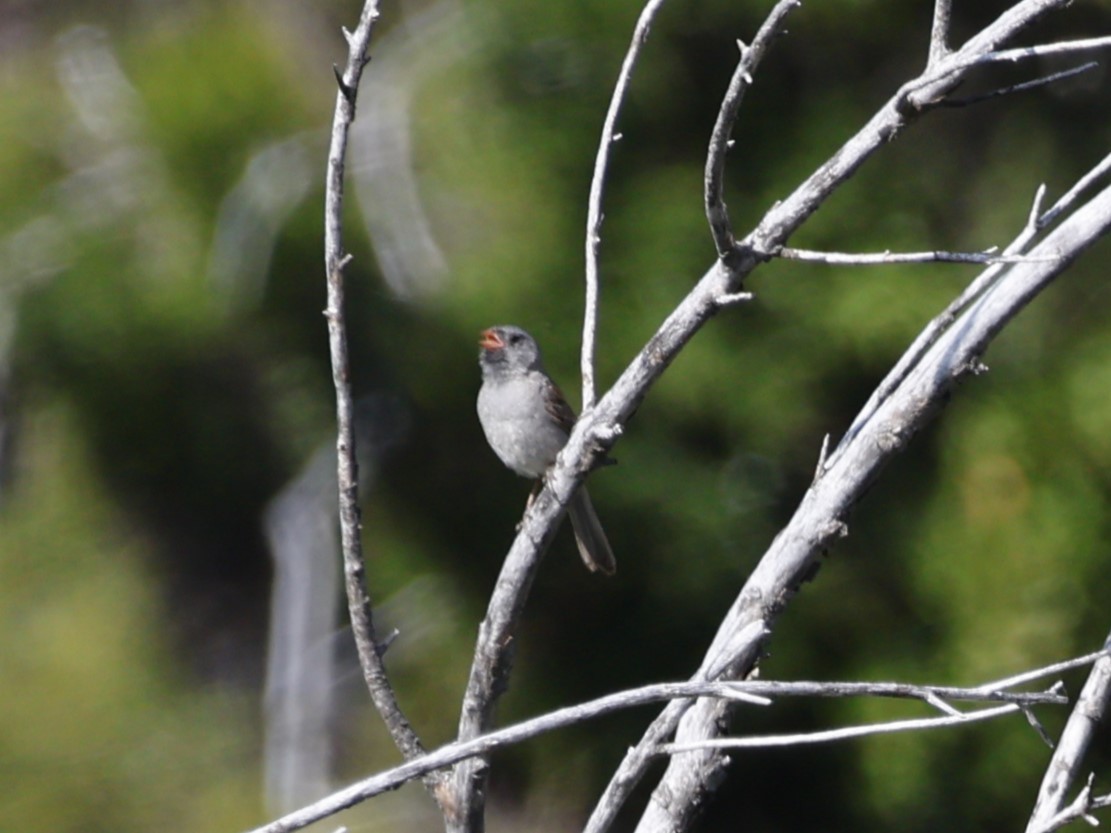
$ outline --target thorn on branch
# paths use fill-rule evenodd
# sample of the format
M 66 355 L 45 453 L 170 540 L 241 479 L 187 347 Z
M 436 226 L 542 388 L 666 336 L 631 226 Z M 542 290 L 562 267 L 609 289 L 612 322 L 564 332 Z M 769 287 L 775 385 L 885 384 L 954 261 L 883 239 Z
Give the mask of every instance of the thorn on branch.
M 848 536 L 849 532 L 849 527 L 844 521 L 837 519 L 833 519 L 824 524 L 818 534 L 820 539 L 824 543 L 836 538 L 844 538 Z
M 967 364 L 964 371 L 974 376 L 978 376 L 988 372 L 990 368 L 981 361 L 973 359 Z
M 1041 183 L 1037 189 L 1028 218 L 1027 225 L 1027 229 L 1034 231 L 1040 227 L 1041 208 L 1047 191 L 1046 183 Z
M 400 635 L 399 629 L 395 628 L 382 639 L 381 639 L 375 647 L 376 652 L 380 658 L 384 657 L 389 648 Z
M 593 428 L 592 437 L 597 443 L 605 445 L 612 445 L 623 434 L 623 430 L 622 426 L 618 424 L 606 425 L 599 424 Z
M 816 483 L 824 473 L 825 467 L 827 460 L 830 441 L 830 434 L 826 433 L 823 439 L 816 468 L 814 475 L 813 482 Z
M 717 296 L 714 300 L 715 305 L 720 309 L 728 306 L 753 300 L 753 294 L 749 292 L 737 292 L 733 293 L 723 293 Z
M 1055 744 L 1047 731 L 1030 708 L 1024 707 L 1022 711 L 1028 722 L 1035 731 L 1051 750 L 1055 748 Z
M 349 253 L 344 253 L 331 267 L 328 277 L 332 280 L 338 280 L 342 273 L 353 259 L 353 255 Z
M 340 70 L 337 65 L 333 63 L 333 71 L 340 91 L 344 98 L 350 105 L 354 106 L 355 100 L 355 91 L 353 87 L 346 83 Z

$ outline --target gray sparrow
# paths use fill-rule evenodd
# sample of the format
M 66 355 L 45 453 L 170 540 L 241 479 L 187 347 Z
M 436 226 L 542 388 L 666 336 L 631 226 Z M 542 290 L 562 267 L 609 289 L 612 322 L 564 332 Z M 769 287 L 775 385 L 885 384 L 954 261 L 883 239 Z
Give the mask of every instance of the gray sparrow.
M 528 333 L 516 326 L 504 325 L 490 328 L 481 333 L 479 359 L 483 380 L 477 401 L 477 412 L 488 443 L 502 462 L 518 475 L 537 480 L 544 475 L 566 443 L 576 418 L 558 387 L 544 369 L 538 344 Z M 583 561 L 590 570 L 612 575 L 617 568 L 613 554 L 584 485 L 580 487 L 567 505 L 576 542 Z

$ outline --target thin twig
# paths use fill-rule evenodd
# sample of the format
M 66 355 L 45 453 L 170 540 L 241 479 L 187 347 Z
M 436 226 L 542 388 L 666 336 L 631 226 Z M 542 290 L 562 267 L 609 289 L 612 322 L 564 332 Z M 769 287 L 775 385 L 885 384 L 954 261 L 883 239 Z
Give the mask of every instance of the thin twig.
M 959 725 L 991 719 L 1018 711 L 1019 706 L 1008 704 L 953 716 L 948 715 L 892 721 L 881 723 L 804 733 L 742 737 L 715 738 L 690 742 L 661 744 L 656 750 L 657 754 L 670 755 L 696 751 L 795 746 L 838 741 L 879 734 L 888 734 L 905 731 L 930 729 Z
M 731 146 L 731 136 L 745 92 L 753 82 L 753 75 L 772 41 L 780 32 L 787 14 L 802 4 L 797 0 L 779 0 L 763 23 L 749 47 L 738 39 L 739 60 L 724 97 L 711 135 L 704 172 L 704 204 L 706 214 L 719 259 L 726 257 L 733 251 L 736 244 L 723 195 L 726 153 Z
M 327 302 L 326 315 L 337 411 L 337 464 L 339 511 L 346 591 L 353 632 L 364 677 L 374 704 L 404 759 L 414 759 L 426 751 L 400 708 L 389 681 L 376 641 L 371 604 L 364 585 L 365 568 L 361 544 L 353 402 L 351 391 L 344 302 L 344 270 L 352 256 L 344 251 L 342 232 L 343 180 L 349 130 L 355 116 L 358 88 L 367 57 L 373 25 L 379 16 L 377 0 L 366 0 L 356 31 L 344 33 L 350 46 L 346 67 L 339 80 L 328 159 L 325 202 L 325 263 L 327 282 Z
M 823 438 L 819 453 L 819 455 L 814 474 L 813 481 L 817 481 L 823 475 L 829 450 L 831 435 L 827 432 Z
M 937 703 L 937 699 L 964 701 L 996 701 L 1021 706 L 1052 704 L 1067 705 L 1068 697 L 1052 688 L 1041 692 L 1013 692 L 1005 690 L 1008 686 L 996 686 L 987 684 L 973 688 L 909 684 L 904 683 L 781 681 L 750 680 L 733 684 L 736 691 L 770 698 L 788 696 L 840 698 L 862 696 L 921 700 L 943 711 L 948 710 Z M 1103 653 L 1088 655 L 1087 664 L 1093 663 L 1093 657 L 1103 657 Z M 1045 676 L 1045 668 L 1028 673 Z
M 585 308 L 581 357 L 582 393 L 582 407 L 584 411 L 594 406 L 596 398 L 594 366 L 599 299 L 599 279 L 598 256 L 603 218 L 602 204 L 610 147 L 621 138 L 616 132 L 616 122 L 625 98 L 641 48 L 647 39 L 654 17 L 665 0 L 649 0 L 641 12 L 617 79 L 604 122 L 595 162 L 589 194 L 585 251 L 586 271 Z
M 1098 63 L 1093 61 L 1084 64 L 1035 79 L 991 91 L 980 95 L 957 99 L 946 99 L 938 103 L 941 107 L 957 108 L 975 105 L 995 98 L 1036 89 L 1086 72 L 1098 66 Z
M 1050 225 L 1064 212 L 1069 210 L 1079 198 L 1081 194 L 1111 171 L 1111 154 L 1108 154 L 1102 161 L 1083 176 L 1048 210 L 1035 220 L 1036 229 L 1041 230 Z
M 945 95 L 955 87 L 956 79 L 977 67 L 1001 63 L 1016 63 L 1023 60 L 1111 48 L 1111 36 L 1098 38 L 1083 39 L 996 51 L 992 50 L 967 50 L 968 45 L 938 62 L 933 72 L 928 72 L 903 86 L 903 99 L 910 108 L 918 109 L 945 105 Z M 1028 0 L 1012 8 L 1009 13 L 1036 16 L 1048 10 L 1053 3 Z M 1074 73 L 1071 69 L 1063 73 L 1029 83 L 1036 86 Z M 999 95 L 1018 91 L 1022 85 L 1002 89 Z M 985 100 L 994 96 L 990 94 L 979 97 L 976 101 Z
M 1036 669 L 986 683 L 976 688 L 977 691 L 992 691 L 1010 688 L 1050 676 L 1055 676 L 1065 672 L 1092 664 L 1101 659 L 1111 657 L 1111 650 L 1106 646 L 1100 650 Z
M 1084 757 L 1091 742 L 1095 730 L 1106 714 L 1111 700 L 1111 655 L 1104 654 L 1094 664 L 1063 731 L 1045 773 L 1027 828 L 1027 833 L 1044 833 L 1055 828 L 1049 825 L 1063 808 L 1067 794 L 1080 772 Z M 1104 645 L 1104 652 L 1111 651 L 1111 634 Z
M 784 247 L 773 253 L 778 257 L 785 259 L 821 263 L 832 265 L 883 265 L 917 263 L 934 263 L 939 262 L 969 264 L 985 264 L 1035 262 L 1030 258 L 1022 255 L 1002 254 L 995 249 L 991 249 L 980 252 L 953 252 L 945 251 L 856 253 L 830 252 Z
M 1086 51 L 1111 48 L 1111 35 L 1103 37 L 1071 40 L 1050 44 L 1044 44 L 998 51 L 982 56 L 973 63 L 980 65 L 991 63 L 1015 62 L 1032 58 L 1040 58 Z

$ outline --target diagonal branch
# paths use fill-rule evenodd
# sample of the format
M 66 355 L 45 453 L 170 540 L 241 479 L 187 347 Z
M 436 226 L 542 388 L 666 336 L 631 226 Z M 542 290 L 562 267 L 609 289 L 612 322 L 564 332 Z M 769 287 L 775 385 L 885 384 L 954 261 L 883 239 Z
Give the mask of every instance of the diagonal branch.
M 338 87 L 328 158 L 325 203 L 325 264 L 327 280 L 327 320 L 337 411 L 337 466 L 341 539 L 348 606 L 360 662 L 372 700 L 403 757 L 410 760 L 425 753 L 424 748 L 399 706 L 388 678 L 376 638 L 370 600 L 364 585 L 365 569 L 361 544 L 354 420 L 354 405 L 351 391 L 344 302 L 344 270 L 352 257 L 344 251 L 342 235 L 344 172 L 349 130 L 355 116 L 358 88 L 365 65 L 373 26 L 379 15 L 377 0 L 366 0 L 356 31 L 344 32 L 350 49 L 343 74 L 336 69 Z

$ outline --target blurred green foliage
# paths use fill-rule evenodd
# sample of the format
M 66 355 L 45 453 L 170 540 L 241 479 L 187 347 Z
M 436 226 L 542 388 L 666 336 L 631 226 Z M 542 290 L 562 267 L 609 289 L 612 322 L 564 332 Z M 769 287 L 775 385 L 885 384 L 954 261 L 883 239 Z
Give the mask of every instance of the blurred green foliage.
M 261 701 L 270 570 L 262 529 L 263 509 L 333 431 L 324 319 L 320 198 L 342 24 L 355 25 L 357 4 L 261 3 L 104 4 L 73 2 L 0 5 L 0 368 L 5 426 L 13 432 L 0 493 L 0 830 L 238 830 L 265 819 L 260 797 Z M 585 202 L 602 116 L 639 7 L 634 3 L 471 2 L 445 8 L 453 24 L 424 39 L 419 7 L 385 7 L 359 114 L 368 119 L 373 95 L 403 94 L 416 193 L 448 270 L 437 285 L 403 294 L 382 277 L 389 245 L 361 225 L 376 206 L 348 200 L 349 307 L 356 392 L 399 395 L 410 418 L 407 438 L 375 472 L 364 510 L 372 596 L 410 624 L 388 655 L 403 705 L 430 746 L 451 738 L 477 624 L 527 491 L 486 449 L 474 413 L 476 332 L 492 323 L 521 323 L 544 344 L 549 368 L 576 401 Z M 1096 648 L 1108 629 L 1111 444 L 1111 349 L 1105 243 L 1088 254 L 1002 336 L 986 358 L 993 371 L 966 385 L 858 508 L 846 538 L 782 619 L 763 667 L 764 677 L 976 683 Z M 824 434 L 838 435 L 912 337 L 974 275 L 966 266 L 845 269 L 776 261 L 752 280 L 756 300 L 709 323 L 650 394 L 616 451 L 620 466 L 598 472 L 590 486 L 621 565 L 612 582 L 588 575 L 561 534 L 532 593 L 504 722 L 630 685 L 688 676 L 741 583 L 805 490 Z M 1045 181 L 1052 200 L 1107 152 L 1111 107 L 1105 67 L 1050 88 L 927 116 L 873 160 L 800 231 L 796 245 L 843 251 L 977 249 L 1006 244 L 1024 223 L 1035 188 Z M 714 2 L 668 5 L 654 27 L 622 118 L 606 195 L 599 370 L 611 381 L 713 258 L 701 202 L 702 154 L 741 39 L 750 39 L 767 5 Z M 1027 815 L 1048 753 L 1020 718 L 996 725 L 864 741 L 826 749 L 739 754 L 703 829 L 1013 830 Z M 727 176 L 730 212 L 742 232 L 845 140 L 924 59 L 931 4 L 838 1 L 803 6 L 763 66 L 742 110 Z M 573 829 L 649 716 L 640 710 L 509 750 L 495 758 L 492 829 Z M 218 236 L 234 226 L 231 197 L 267 149 L 280 145 L 297 151 L 269 180 L 294 192 L 234 250 L 256 283 L 232 269 L 218 280 Z M 803 730 L 921 712 L 903 703 L 793 702 L 737 716 L 737 731 Z M 336 764 L 344 781 L 396 759 L 374 715 L 360 705 L 346 717 Z M 435 829 L 429 805 L 416 787 L 357 810 L 358 830 Z M 1037 40 L 1106 33 L 1111 11 L 1088 1 L 1044 22 Z M 407 65 L 455 40 L 464 47 L 405 87 Z M 979 75 L 982 89 L 1026 77 L 1027 66 Z M 974 32 L 976 17 L 957 4 L 957 34 Z M 1106 730 L 1093 751 L 1092 769 L 1109 765 Z M 386 215 L 396 194 L 371 191 Z M 263 188 L 254 198 L 277 206 L 283 197 Z M 1053 732 L 1065 715 L 1043 714 Z

